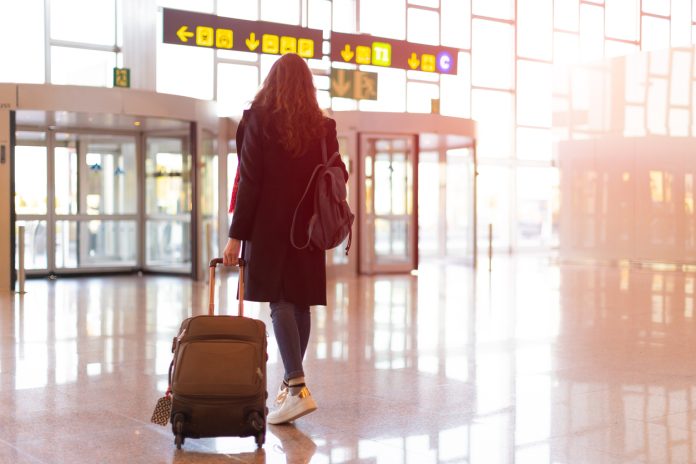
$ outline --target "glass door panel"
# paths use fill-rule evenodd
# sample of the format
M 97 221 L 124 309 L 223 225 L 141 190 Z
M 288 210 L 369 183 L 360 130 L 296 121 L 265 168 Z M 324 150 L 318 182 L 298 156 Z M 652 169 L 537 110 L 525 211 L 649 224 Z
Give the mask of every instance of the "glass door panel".
M 364 219 L 361 229 L 361 243 L 366 245 L 361 250 L 361 272 L 369 273 L 384 272 L 408 272 L 415 268 L 417 260 L 416 251 L 413 245 L 416 232 L 416 219 L 413 213 L 413 206 L 415 142 L 413 136 L 363 135 L 361 137 L 361 164 L 364 168 L 362 174 L 361 214 Z
M 55 230 L 54 235 L 55 270 L 67 270 L 99 268 L 114 269 L 132 268 L 137 265 L 137 245 L 138 175 L 135 137 L 104 134 L 86 134 L 56 133 L 53 163 L 54 207 Z
M 191 160 L 187 151 L 184 137 L 148 137 L 146 144 L 145 175 L 146 235 L 146 267 L 165 268 L 169 271 L 191 273 L 191 217 L 192 199 L 191 176 Z
M 16 131 L 15 160 L 15 193 L 14 200 L 16 215 L 15 227 L 17 234 L 20 226 L 24 226 L 25 234 L 24 247 L 25 269 L 30 271 L 35 270 L 45 270 L 48 266 L 47 240 L 48 186 L 48 155 L 45 132 Z M 19 263 L 19 246 L 15 250 L 15 264 Z
M 210 260 L 220 255 L 219 244 L 219 215 L 220 206 L 219 197 L 219 169 L 217 151 L 217 141 L 214 135 L 204 131 L 202 159 L 200 165 L 200 199 L 201 229 L 199 233 L 202 238 L 200 252 L 203 253 L 200 263 L 202 275 L 205 275 Z
M 473 216 L 473 154 L 471 149 L 467 148 L 446 150 L 446 177 L 445 190 L 446 212 L 446 257 L 473 259 L 473 229 L 474 225 Z
M 348 237 L 339 246 L 327 253 L 327 266 L 331 267 L 335 270 L 337 266 L 347 266 L 349 262 L 349 256 L 346 255 L 345 250 L 347 245 Z M 351 164 L 350 157 L 349 140 L 347 136 L 339 135 L 338 137 L 339 149 L 339 153 L 349 173 Z M 347 201 L 354 212 L 354 205 L 351 204 L 351 198 L 350 181 L 346 186 Z M 355 254 L 355 248 L 353 252 Z

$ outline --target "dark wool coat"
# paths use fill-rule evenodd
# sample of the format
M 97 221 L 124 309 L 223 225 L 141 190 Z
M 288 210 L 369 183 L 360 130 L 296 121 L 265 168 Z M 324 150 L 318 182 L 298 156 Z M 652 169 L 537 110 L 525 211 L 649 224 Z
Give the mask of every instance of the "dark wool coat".
M 239 165 L 240 177 L 237 200 L 228 237 L 245 240 L 245 299 L 250 301 L 273 302 L 282 300 L 303 305 L 326 305 L 326 285 L 325 252 L 321 250 L 297 250 L 290 244 L 290 232 L 293 215 L 315 167 L 322 162 L 321 141 L 317 138 L 302 157 L 294 158 L 279 145 L 273 134 L 273 120 L 257 110 L 246 110 L 238 128 L 237 145 L 240 155 Z M 307 226 L 313 207 L 313 188 L 304 203 L 297 220 L 295 240 L 298 245 L 305 243 L 307 238 Z M 338 147 L 335 120 L 324 118 L 328 156 L 337 151 Z M 341 163 L 347 181 L 348 175 L 345 166 Z

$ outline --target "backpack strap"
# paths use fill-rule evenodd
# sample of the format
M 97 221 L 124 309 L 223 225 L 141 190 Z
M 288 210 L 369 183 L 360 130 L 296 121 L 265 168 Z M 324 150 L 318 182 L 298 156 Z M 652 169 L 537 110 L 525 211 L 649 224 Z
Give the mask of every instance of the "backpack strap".
M 296 249 L 301 250 L 306 248 L 309 246 L 311 239 L 311 228 L 308 236 L 307 241 L 303 246 L 299 246 L 295 243 L 294 236 L 294 230 L 298 212 L 300 207 L 304 201 L 313 183 L 314 179 L 319 171 L 324 167 L 324 163 L 316 166 L 312 174 L 305 190 L 294 212 L 291 226 L 290 235 L 290 239 L 291 243 Z M 314 215 L 310 221 L 310 224 L 313 228 L 313 223 L 315 219 Z
M 321 140 L 322 153 L 322 157 L 324 165 L 328 164 L 327 163 L 327 154 L 326 141 L 324 137 L 322 137 Z

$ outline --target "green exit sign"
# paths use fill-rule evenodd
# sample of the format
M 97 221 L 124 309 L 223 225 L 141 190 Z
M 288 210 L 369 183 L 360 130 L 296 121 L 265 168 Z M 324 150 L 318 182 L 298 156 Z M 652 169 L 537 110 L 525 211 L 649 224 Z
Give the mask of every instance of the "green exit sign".
M 130 88 L 130 68 L 113 68 L 113 87 Z

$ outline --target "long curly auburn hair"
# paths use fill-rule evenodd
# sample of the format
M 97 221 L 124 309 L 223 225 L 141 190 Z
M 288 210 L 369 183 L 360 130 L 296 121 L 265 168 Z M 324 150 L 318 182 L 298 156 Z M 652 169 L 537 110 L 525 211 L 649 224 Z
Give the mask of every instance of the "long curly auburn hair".
M 273 65 L 261 88 L 256 95 L 251 105 L 251 109 L 258 109 L 269 116 L 272 123 L 266 125 L 266 135 L 276 138 L 280 145 L 294 157 L 299 157 L 303 155 L 312 141 L 324 136 L 324 116 L 318 104 L 312 74 L 306 62 L 296 54 L 286 54 L 277 60 Z

